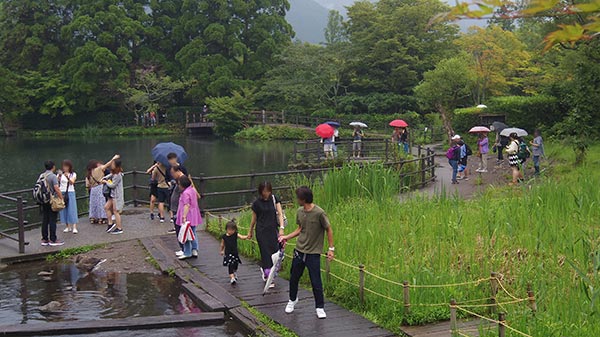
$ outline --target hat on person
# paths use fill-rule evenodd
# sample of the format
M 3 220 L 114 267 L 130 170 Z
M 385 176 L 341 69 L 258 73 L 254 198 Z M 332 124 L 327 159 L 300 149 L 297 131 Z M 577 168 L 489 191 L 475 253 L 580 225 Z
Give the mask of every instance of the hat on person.
M 457 134 L 453 136 L 452 139 L 452 140 L 456 140 L 461 139 L 460 135 Z

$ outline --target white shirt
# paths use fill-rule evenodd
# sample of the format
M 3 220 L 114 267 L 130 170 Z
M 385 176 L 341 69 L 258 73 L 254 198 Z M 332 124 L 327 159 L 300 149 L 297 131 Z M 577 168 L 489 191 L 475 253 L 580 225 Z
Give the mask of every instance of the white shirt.
M 74 173 L 66 174 L 68 175 L 63 174 L 59 175 L 59 184 L 61 192 L 61 193 L 70 192 L 75 192 L 75 188 L 73 184 L 71 183 L 68 184 L 68 180 L 67 176 L 72 180 L 76 180 L 77 176 L 77 174 L 73 172 Z M 67 189 L 67 183 L 68 185 L 68 192 Z

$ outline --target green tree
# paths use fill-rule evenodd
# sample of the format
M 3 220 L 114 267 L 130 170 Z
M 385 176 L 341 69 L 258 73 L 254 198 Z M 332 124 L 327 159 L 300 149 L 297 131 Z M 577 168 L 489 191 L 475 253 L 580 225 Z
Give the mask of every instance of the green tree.
M 343 42 L 347 42 L 347 36 L 346 31 L 344 25 L 344 21 L 343 17 L 339 12 L 335 10 L 330 10 L 328 16 L 328 22 L 324 32 L 325 36 L 325 44 L 328 46 L 334 46 Z
M 122 90 L 125 97 L 126 107 L 135 114 L 136 118 L 145 113 L 153 111 L 157 112 L 163 110 L 168 104 L 172 103 L 173 98 L 176 93 L 184 90 L 190 84 L 178 80 L 174 80 L 169 76 L 160 76 L 152 69 L 145 69 L 136 71 L 136 77 L 134 85 Z
M 224 137 L 230 137 L 239 131 L 244 127 L 244 120 L 252 110 L 254 107 L 254 93 L 249 89 L 243 89 L 240 91 L 234 91 L 231 96 L 215 97 L 210 97 L 206 100 L 211 109 L 211 111 L 208 117 L 216 124 L 214 130 L 217 135 Z
M 335 108 L 340 96 L 346 92 L 343 82 L 343 75 L 344 67 L 343 60 L 332 49 L 306 43 L 297 42 L 288 47 L 279 58 L 279 65 L 267 73 L 266 81 L 259 95 L 263 102 L 269 102 L 270 106 L 281 109 L 307 111 L 325 108 Z
M 470 101 L 471 91 L 476 82 L 476 76 L 469 63 L 469 55 L 463 52 L 462 54 L 452 58 L 440 61 L 433 70 L 426 72 L 423 80 L 419 85 L 415 87 L 414 91 L 421 105 L 425 109 L 433 109 L 440 113 L 449 141 L 454 133 L 452 125 L 452 111 L 460 105 L 466 104 Z
M 452 43 L 458 31 L 457 26 L 443 23 L 430 24 L 431 17 L 450 9 L 439 0 L 381 0 L 375 3 L 360 0 L 348 9 L 347 29 L 352 46 L 350 70 L 351 91 L 362 93 L 383 92 L 410 95 L 414 86 L 419 83 L 424 72 L 433 68 L 437 62 L 456 53 L 456 46 Z

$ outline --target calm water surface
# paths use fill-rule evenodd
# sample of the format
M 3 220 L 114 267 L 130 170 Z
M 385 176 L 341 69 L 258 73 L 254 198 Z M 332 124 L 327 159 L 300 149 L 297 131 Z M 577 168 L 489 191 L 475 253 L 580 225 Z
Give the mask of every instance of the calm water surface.
M 0 160 L 5 168 L 0 171 L 0 191 L 14 190 L 32 187 L 43 168 L 44 160 L 51 159 L 58 163 L 64 159 L 71 159 L 74 163 L 76 171 L 82 178 L 85 173 L 85 166 L 89 159 L 108 160 L 116 153 L 121 154 L 125 170 L 145 170 L 152 165 L 151 150 L 158 142 L 172 141 L 184 146 L 190 157 L 185 165 L 195 177 L 203 173 L 208 176 L 248 173 L 252 171 L 261 172 L 276 171 L 286 168 L 294 145 L 290 142 L 233 142 L 214 139 L 179 136 L 163 136 L 157 137 L 147 136 L 145 137 L 110 137 L 53 139 L 49 138 L 0 138 Z

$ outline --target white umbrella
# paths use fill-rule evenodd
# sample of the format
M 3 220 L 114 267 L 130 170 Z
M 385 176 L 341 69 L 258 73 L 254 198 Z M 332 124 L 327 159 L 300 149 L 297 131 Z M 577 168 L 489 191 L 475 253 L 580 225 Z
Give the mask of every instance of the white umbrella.
M 483 109 L 487 108 L 487 106 L 483 104 L 480 104 L 476 106 L 476 108 Z
M 355 127 L 367 128 L 368 127 L 367 124 L 360 122 L 352 122 L 348 125 Z
M 518 128 L 507 128 L 503 130 L 502 130 L 500 134 L 502 136 L 509 137 L 512 133 L 516 133 L 518 137 L 523 137 L 528 136 L 527 130 L 526 132 L 525 130 Z

